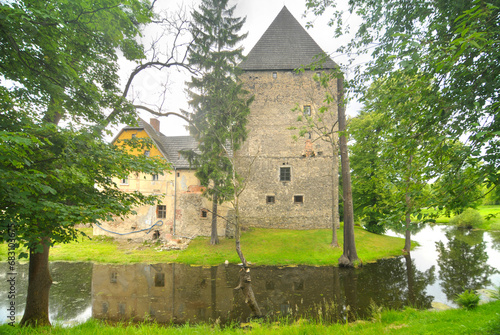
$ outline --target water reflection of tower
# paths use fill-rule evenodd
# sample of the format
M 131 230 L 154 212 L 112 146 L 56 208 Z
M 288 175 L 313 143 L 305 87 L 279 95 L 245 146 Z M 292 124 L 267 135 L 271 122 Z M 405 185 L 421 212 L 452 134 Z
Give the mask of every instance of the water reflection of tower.
M 233 291 L 226 283 L 214 278 L 214 269 L 198 267 L 177 266 L 173 264 L 164 264 L 102 265 L 94 265 L 92 285 L 92 301 L 93 309 L 92 316 L 97 319 L 118 320 L 129 320 L 140 321 L 149 318 L 153 319 L 160 323 L 170 322 L 207 321 L 212 318 L 223 317 L 229 313 L 232 307 Z

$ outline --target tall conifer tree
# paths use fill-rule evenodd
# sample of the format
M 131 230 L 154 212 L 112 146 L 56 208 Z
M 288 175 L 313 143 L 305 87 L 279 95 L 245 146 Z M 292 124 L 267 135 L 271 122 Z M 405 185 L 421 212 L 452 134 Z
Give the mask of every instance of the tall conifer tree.
M 247 35 L 238 35 L 246 19 L 233 17 L 235 6 L 228 8 L 228 0 L 203 0 L 198 10 L 192 13 L 193 19 L 192 31 L 194 39 L 189 60 L 191 65 L 198 68 L 200 75 L 192 78 L 188 84 L 189 102 L 192 112 L 188 114 L 190 119 L 190 132 L 199 142 L 198 151 L 185 153 L 197 170 L 196 174 L 203 186 L 207 187 L 206 195 L 213 200 L 211 244 L 218 244 L 217 227 L 217 205 L 234 197 L 234 166 L 231 155 L 246 138 L 247 133 L 245 128 L 251 102 L 238 79 L 239 70 L 237 66 L 243 58 L 242 48 L 237 46 Z

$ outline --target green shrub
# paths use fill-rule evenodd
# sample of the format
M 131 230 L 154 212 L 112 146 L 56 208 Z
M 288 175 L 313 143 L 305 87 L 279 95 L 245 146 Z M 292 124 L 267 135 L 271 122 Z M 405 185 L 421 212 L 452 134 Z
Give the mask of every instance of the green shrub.
M 476 210 L 471 208 L 468 208 L 462 213 L 450 219 L 449 223 L 458 227 L 467 228 L 469 229 L 478 227 L 482 224 L 484 220 L 480 213 Z
M 472 290 L 466 290 L 461 294 L 457 295 L 457 297 L 455 301 L 460 307 L 465 308 L 469 310 L 476 308 L 478 306 L 480 298 L 478 294 L 476 293 L 471 289 Z

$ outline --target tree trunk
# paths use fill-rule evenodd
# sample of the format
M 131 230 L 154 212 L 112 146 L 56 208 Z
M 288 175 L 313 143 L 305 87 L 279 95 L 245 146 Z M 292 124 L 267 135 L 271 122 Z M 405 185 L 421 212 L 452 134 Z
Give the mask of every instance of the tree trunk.
M 217 227 L 217 221 L 218 201 L 218 197 L 217 193 L 213 193 L 212 203 L 212 214 L 211 233 L 211 237 L 210 244 L 213 245 L 219 244 L 218 234 Z
M 411 176 L 411 172 L 413 156 L 414 155 L 410 154 L 408 167 L 407 188 L 406 186 L 405 201 L 406 209 L 405 222 L 405 226 L 406 230 L 405 235 L 405 241 L 404 252 L 410 252 L 411 248 L 411 234 L 410 230 L 411 220 L 412 205 L 410 191 Z
M 410 253 L 408 251 L 408 253 L 404 255 L 406 262 L 407 275 L 408 289 L 408 298 L 409 306 L 414 306 L 415 304 L 415 299 L 414 278 L 414 272 Z
M 338 158 L 338 147 L 336 141 L 336 136 L 334 136 L 332 146 L 333 155 L 332 178 L 332 238 L 331 247 L 335 248 L 339 247 L 337 235 L 337 230 L 340 226 L 339 213 L 339 193 Z
M 262 314 L 256 300 L 252 289 L 250 273 L 250 269 L 248 268 L 242 267 L 240 271 L 240 278 L 239 285 L 234 290 L 240 289 L 245 299 L 245 302 L 249 307 L 254 315 L 258 317 L 262 317 Z
M 245 301 L 255 316 L 259 317 L 263 316 L 254 295 L 251 283 L 250 269 L 248 268 L 248 264 L 241 250 L 240 238 L 241 232 L 239 218 L 239 199 L 238 194 L 234 186 L 234 205 L 235 215 L 234 219 L 235 231 L 235 241 L 236 251 L 242 263 L 242 267 L 240 271 L 240 276 L 239 283 L 235 290 L 240 289 L 245 299 Z M 237 181 L 234 169 L 233 167 L 233 181 Z
M 337 82 L 338 96 L 338 114 L 340 137 L 340 151 L 341 159 L 342 179 L 344 206 L 344 241 L 343 254 L 339 259 L 339 265 L 350 267 L 354 266 L 354 262 L 358 260 L 358 257 L 355 245 L 354 232 L 353 203 L 351 186 L 350 165 L 348 155 L 346 129 L 345 109 L 343 95 L 343 78 L 338 78 Z
M 50 238 L 44 236 L 40 242 L 43 247 L 42 253 L 36 253 L 34 249 L 30 249 L 29 270 L 28 289 L 27 294 L 26 305 L 23 317 L 20 323 L 21 326 L 50 326 L 49 315 L 49 291 L 52 283 L 52 279 L 49 270 L 49 248 Z

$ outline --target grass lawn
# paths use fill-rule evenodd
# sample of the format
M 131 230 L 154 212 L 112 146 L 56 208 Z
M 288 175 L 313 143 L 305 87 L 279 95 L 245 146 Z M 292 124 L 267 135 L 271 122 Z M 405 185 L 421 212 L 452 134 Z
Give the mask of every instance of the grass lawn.
M 477 210 L 478 210 L 481 215 L 485 218 L 491 215 L 497 216 L 489 219 L 490 220 L 485 220 L 484 224 L 479 229 L 492 230 L 496 230 L 500 231 L 500 205 L 482 205 L 484 206 L 479 206 Z M 446 224 L 450 221 L 451 217 L 450 218 L 445 216 L 441 216 L 436 219 L 436 223 Z
M 166 263 L 173 262 L 205 266 L 221 264 L 227 260 L 231 263 L 239 263 L 240 261 L 236 253 L 234 239 L 221 239 L 221 243 L 216 246 L 209 245 L 209 237 L 199 237 L 193 240 L 187 249 L 182 251 L 158 251 L 154 245 L 145 245 L 141 243 L 132 243 L 125 240 L 120 241 L 105 237 L 99 236 L 91 239 L 82 237 L 77 241 L 52 247 L 50 253 L 50 261 L 85 261 L 103 263 Z M 294 230 L 253 228 L 243 233 L 241 239 L 242 250 L 248 261 L 255 265 L 336 265 L 343 252 L 342 248 L 330 248 L 332 231 L 327 229 L 309 230 Z M 405 240 L 399 238 L 372 234 L 357 226 L 355 232 L 356 246 L 359 258 L 364 262 L 372 262 L 378 259 L 401 255 Z M 6 259 L 6 244 L 0 246 L 0 259 Z M 339 244 L 343 244 L 342 228 L 337 231 Z M 83 228 L 84 233 L 92 237 L 92 228 Z
M 19 335 L 36 335 L 40 334 L 67 335 L 79 334 L 84 335 L 90 334 L 117 335 L 146 334 L 250 334 L 254 335 L 265 334 L 395 334 L 500 334 L 500 300 L 479 306 L 475 310 L 453 309 L 439 312 L 433 311 L 419 311 L 409 308 L 403 311 L 384 311 L 374 313 L 372 321 L 359 321 L 347 324 L 325 324 L 303 320 L 292 323 L 285 322 L 267 323 L 252 322 L 247 324 L 237 324 L 224 328 L 214 325 L 204 324 L 200 325 L 164 326 L 152 323 L 108 325 L 104 322 L 91 319 L 83 324 L 72 327 L 37 328 L 22 328 L 17 326 L 13 327 L 6 325 L 0 326 L 0 333 L 4 333 Z

